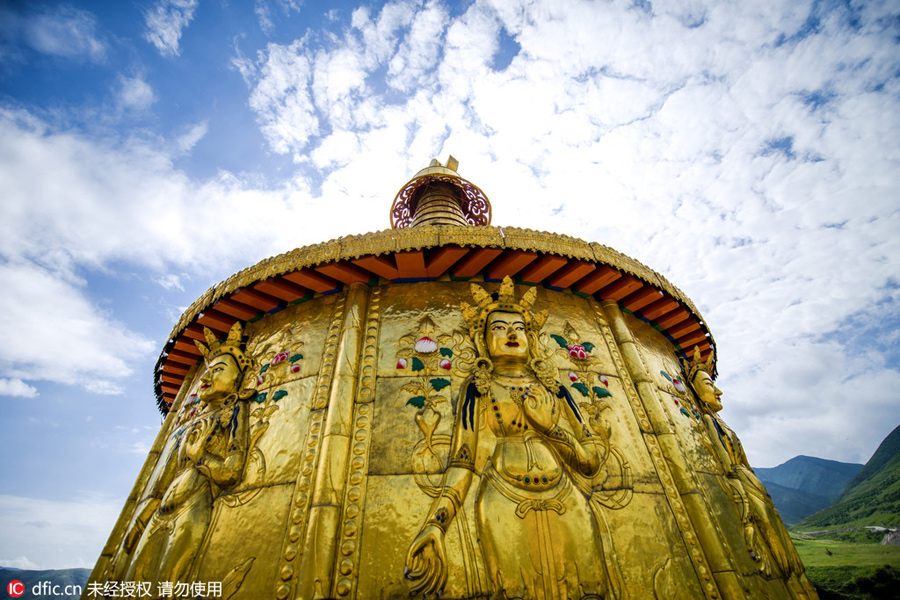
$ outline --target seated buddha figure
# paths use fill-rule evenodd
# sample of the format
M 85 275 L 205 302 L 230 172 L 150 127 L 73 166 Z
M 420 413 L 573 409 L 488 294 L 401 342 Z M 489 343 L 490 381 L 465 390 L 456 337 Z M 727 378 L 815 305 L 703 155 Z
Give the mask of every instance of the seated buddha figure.
M 240 323 L 235 323 L 225 341 L 220 344 L 210 329 L 204 329 L 209 346 L 196 342 L 206 361 L 196 400 L 187 402 L 178 416 L 170 451 L 157 468 L 158 474 L 141 501 L 124 539 L 123 550 L 132 557 L 118 569 L 118 576 L 127 581 L 151 582 L 154 591 L 158 582 L 188 581 L 194 560 L 202 546 L 211 520 L 214 500 L 222 491 L 233 487 L 242 480 L 248 448 L 248 409 L 246 400 L 252 393 L 241 389 L 250 361 L 240 348 L 242 333 Z
M 412 593 L 441 593 L 447 581 L 448 573 L 444 535 L 468 497 L 474 479 L 478 476 L 475 500 L 475 525 L 493 597 L 556 599 L 611 596 L 600 539 L 588 499 L 573 480 L 574 473 L 588 479 L 600 469 L 600 461 L 583 418 L 569 391 L 557 381 L 557 371 L 543 353 L 538 336 L 548 314 L 530 312 L 538 289 L 532 287 L 517 303 L 512 282 L 508 276 L 493 297 L 476 284 L 471 287 L 477 306 L 461 305 L 478 355 L 473 375 L 462 384 L 448 466 L 430 513 L 408 551 L 405 576 L 412 581 Z

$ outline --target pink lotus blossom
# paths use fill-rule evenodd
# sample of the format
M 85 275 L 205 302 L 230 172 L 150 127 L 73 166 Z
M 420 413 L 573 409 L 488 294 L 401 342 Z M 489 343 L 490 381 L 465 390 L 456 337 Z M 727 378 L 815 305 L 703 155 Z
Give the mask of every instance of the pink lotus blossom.
M 281 362 L 285 361 L 289 359 L 289 352 L 283 351 L 275 355 L 275 357 L 271 360 L 271 364 L 274 365 Z
M 601 376 L 600 379 L 600 381 L 604 386 L 608 387 L 609 384 L 608 379 L 606 376 Z
M 291 366 L 291 371 L 292 373 L 296 373 L 300 371 L 300 366 L 295 364 Z
M 579 344 L 568 345 L 569 355 L 570 357 L 578 359 L 587 359 L 588 355 L 583 346 Z
M 405 369 L 408 363 L 406 359 L 404 358 L 399 358 L 397 362 L 396 368 L 399 369 Z
M 425 354 L 429 354 L 437 351 L 438 347 L 436 342 L 427 336 L 424 336 L 415 343 L 415 350 L 420 353 Z
M 451 364 L 449 360 L 447 359 L 442 359 L 440 363 L 440 367 L 447 370 L 451 369 Z
M 680 380 L 676 378 L 677 379 L 673 379 L 673 383 L 675 388 L 678 392 L 682 392 L 682 393 L 686 391 L 686 389 Z
M 571 372 L 569 374 L 569 379 L 573 382 L 577 381 L 578 379 L 577 373 Z

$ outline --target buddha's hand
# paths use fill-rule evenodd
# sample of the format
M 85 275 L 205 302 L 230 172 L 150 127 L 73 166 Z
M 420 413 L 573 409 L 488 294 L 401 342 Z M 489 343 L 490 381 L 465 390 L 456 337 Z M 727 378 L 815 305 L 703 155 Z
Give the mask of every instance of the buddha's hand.
M 431 594 L 440 594 L 445 586 L 447 578 L 447 570 L 444 546 L 443 531 L 435 525 L 425 525 L 411 545 L 407 557 L 404 573 L 406 578 L 413 582 L 410 595 L 415 595 L 421 592 L 426 595 Z
M 185 449 L 185 453 L 191 460 L 196 462 L 203 456 L 207 443 L 207 438 L 213 433 L 213 424 L 211 419 L 204 419 L 192 425 L 187 441 Z
M 552 426 L 554 422 L 555 412 L 555 402 L 550 398 L 543 395 L 538 397 L 529 397 L 524 404 L 525 414 L 534 429 L 541 433 L 547 432 Z

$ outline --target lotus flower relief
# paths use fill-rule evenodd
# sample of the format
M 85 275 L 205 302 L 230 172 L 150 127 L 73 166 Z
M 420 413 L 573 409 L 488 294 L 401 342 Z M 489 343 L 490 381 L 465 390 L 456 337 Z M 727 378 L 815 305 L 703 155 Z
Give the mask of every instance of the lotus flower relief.
M 284 361 L 288 360 L 290 356 L 287 351 L 281 351 L 274 356 L 270 364 L 274 365 Z
M 436 352 L 438 349 L 438 345 L 434 340 L 427 336 L 421 336 L 415 343 L 414 347 L 416 351 L 422 354 L 430 354 Z
M 588 354 L 583 345 L 577 344 L 568 345 L 568 352 L 570 357 L 578 359 L 588 359 Z
M 580 361 L 585 361 L 592 364 L 598 360 L 590 355 L 595 346 L 593 343 L 584 340 L 567 320 L 564 327 L 564 335 L 552 334 L 550 336 L 560 347 L 559 353 L 573 360 L 582 362 Z

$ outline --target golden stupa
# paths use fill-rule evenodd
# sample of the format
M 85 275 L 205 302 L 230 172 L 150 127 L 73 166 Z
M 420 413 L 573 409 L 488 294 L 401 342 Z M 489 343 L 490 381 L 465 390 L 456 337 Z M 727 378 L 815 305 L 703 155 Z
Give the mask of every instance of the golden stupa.
M 491 206 L 481 189 L 459 176 L 453 157 L 444 166 L 435 159 L 400 190 L 391 209 L 392 229 L 308 246 L 259 262 L 207 291 L 182 315 L 157 363 L 156 393 L 165 421 L 85 590 L 84 597 L 299 599 L 334 598 L 378 599 L 440 594 L 443 598 L 794 599 L 817 597 L 771 500 L 749 466 L 736 434 L 719 418 L 721 392 L 715 387 L 714 340 L 692 302 L 662 276 L 610 248 L 557 234 L 490 226 Z

